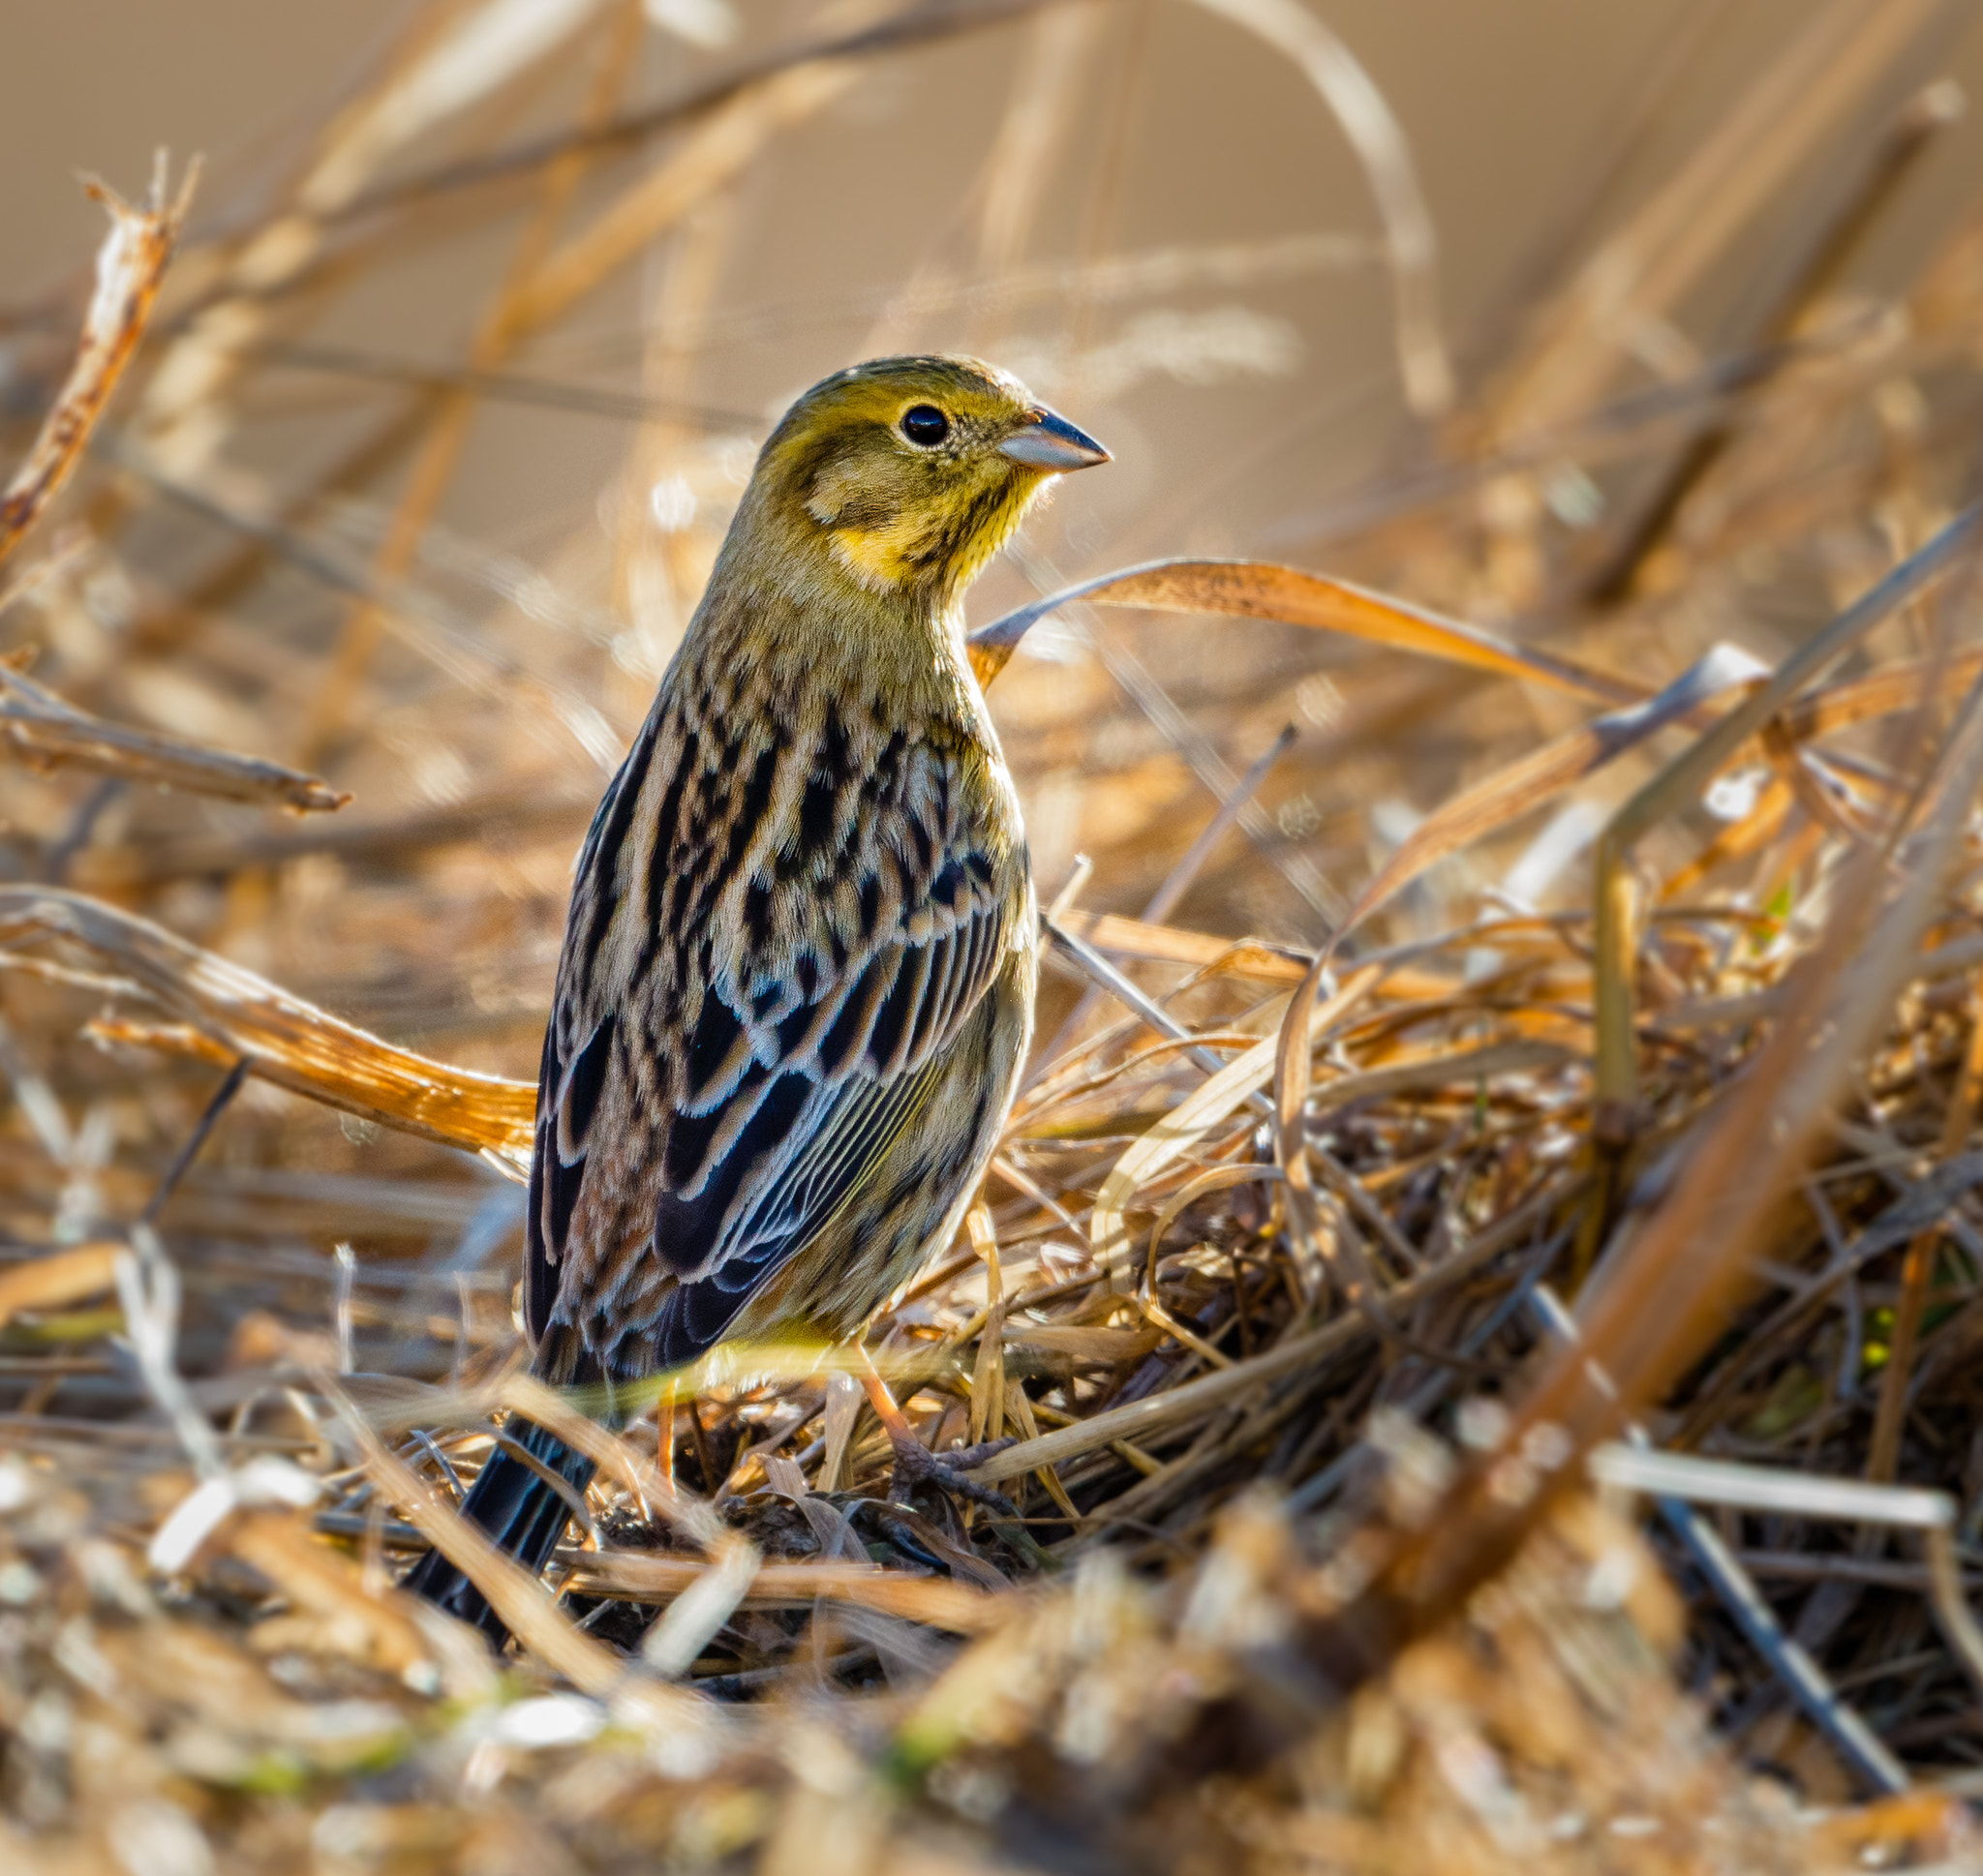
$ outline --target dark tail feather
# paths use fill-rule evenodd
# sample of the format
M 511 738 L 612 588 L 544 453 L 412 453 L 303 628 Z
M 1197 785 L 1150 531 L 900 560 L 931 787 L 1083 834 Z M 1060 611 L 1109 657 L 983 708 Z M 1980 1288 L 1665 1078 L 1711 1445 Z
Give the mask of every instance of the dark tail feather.
M 506 1447 L 499 1447 L 484 1467 L 459 1509 L 502 1549 L 534 1576 L 542 1570 L 574 1513 L 568 1500 L 543 1476 Z M 422 1558 L 401 1585 L 487 1634 L 500 1649 L 509 1632 L 473 1584 L 437 1550 Z M 517 1419 L 507 1430 L 519 1445 L 581 1494 L 595 1472 L 594 1464 L 537 1426 Z

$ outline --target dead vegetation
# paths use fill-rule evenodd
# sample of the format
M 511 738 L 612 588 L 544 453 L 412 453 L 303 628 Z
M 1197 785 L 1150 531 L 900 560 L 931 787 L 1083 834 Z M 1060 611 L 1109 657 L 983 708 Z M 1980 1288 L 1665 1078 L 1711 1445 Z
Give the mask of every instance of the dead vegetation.
M 510 1301 L 537 1046 L 571 851 L 713 553 L 737 485 L 738 425 L 697 404 L 695 333 L 775 344 L 791 310 L 725 308 L 716 290 L 739 179 L 831 102 L 937 43 L 1018 35 L 1021 81 L 968 213 L 978 252 L 854 314 L 952 342 L 1046 301 L 1184 379 L 1244 325 L 1150 324 L 1164 294 L 1319 264 L 1285 243 L 1026 262 L 1069 110 L 1131 11 L 986 3 L 832 10 L 811 39 L 703 55 L 679 94 L 637 85 L 638 5 L 429 8 L 253 208 L 116 201 L 94 293 L 24 309 L 46 393 L 0 513 L 0 770 L 4 1252 L 0 1305 L 0 1850 L 23 1870 L 1073 1869 L 1700 1872 L 1978 1866 L 1968 1800 L 1983 1794 L 1983 659 L 1974 629 L 1983 259 L 1974 209 L 1883 297 L 1842 283 L 1952 111 L 1929 4 L 1819 9 L 1683 166 L 1582 231 L 1490 370 L 1455 375 L 1409 148 L 1347 50 L 1297 7 L 1225 0 L 1207 9 L 1294 62 L 1349 134 L 1373 189 L 1399 367 L 1418 452 L 1295 530 L 1331 578 L 1256 560 L 1174 558 L 1037 589 L 973 640 L 1042 843 L 1052 956 L 1040 1049 L 970 1229 L 875 1325 L 869 1344 L 933 1444 L 1017 1439 L 985 1467 L 1018 1520 L 887 1500 L 888 1447 L 838 1353 L 741 1350 L 658 1388 L 610 1434 L 524 1377 Z M 441 516 L 483 410 L 517 402 L 633 421 L 608 559 L 551 551 L 555 574 L 451 534 Z M 550 1577 L 526 1579 L 451 1510 L 512 1410 L 556 1426 L 601 1463 Z M 455 362 L 437 368 L 334 344 L 336 308 L 434 243 L 500 230 L 512 246 Z M 503 1661 L 392 1584 L 428 1542 L 470 1569 L 520 1640 Z M 629 371 L 589 380 L 585 309 L 636 262 L 651 269 Z M 690 38 L 735 23 L 718 0 L 646 9 Z

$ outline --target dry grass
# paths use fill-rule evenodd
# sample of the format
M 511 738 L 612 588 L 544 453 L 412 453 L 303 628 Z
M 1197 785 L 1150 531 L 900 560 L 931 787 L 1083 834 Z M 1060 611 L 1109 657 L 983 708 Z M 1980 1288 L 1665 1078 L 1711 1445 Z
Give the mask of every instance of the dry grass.
M 1948 228 L 1926 273 L 1878 302 L 1839 286 L 1949 104 L 1893 105 L 1932 8 L 1823 10 L 1682 170 L 1583 238 L 1492 371 L 1454 391 L 1408 153 L 1386 109 L 1347 119 L 1382 211 L 1407 404 L 1438 421 L 1419 461 L 1308 520 L 1341 576 L 1195 558 L 1119 569 L 1009 613 L 974 643 L 1040 825 L 1074 814 L 1088 862 L 1052 878 L 1043 1044 L 967 1235 L 875 1324 L 869 1344 L 932 1444 L 1017 1440 L 981 1468 L 1016 1519 L 889 1502 L 886 1446 L 840 1352 L 737 1350 L 657 1387 L 613 1434 L 525 1378 L 510 1301 L 534 1055 L 572 849 L 717 539 L 734 488 L 682 335 L 711 322 L 736 180 L 887 56 L 963 32 L 1027 34 L 1022 85 L 971 202 L 978 268 L 910 282 L 883 322 L 1072 294 L 1073 319 L 1287 258 L 1180 250 L 1042 274 L 1021 263 L 1109 15 L 934 1 L 822 15 L 819 40 L 752 51 L 671 106 L 637 90 L 638 7 L 603 5 L 551 43 L 510 9 L 431 9 L 252 211 L 195 224 L 152 305 L 185 204 L 121 205 L 79 357 L 34 351 L 50 412 L 1 512 L 0 675 L 5 1253 L 0 1286 L 0 1840 L 11 1868 L 67 1870 L 1075 1869 L 1670 1872 L 1979 1866 L 1965 1797 L 1983 1793 L 1983 1644 L 1966 1605 L 1982 1568 L 1982 655 L 1973 631 L 1983 251 L 1974 222 Z M 545 578 L 438 525 L 484 404 L 521 398 L 636 417 L 612 560 Z M 339 300 L 467 226 L 512 241 L 456 370 L 309 347 Z M 601 1467 L 544 1584 L 496 1557 L 451 1506 L 512 1410 L 559 1426 Z M 634 261 L 652 267 L 654 324 L 632 386 L 562 381 L 542 350 Z M 1792 251 L 1652 389 L 1632 360 L 1676 336 L 1771 205 Z M 503 1661 L 392 1584 L 429 1541 L 470 1569 L 520 1638 Z M 1266 0 L 1219 4 L 1346 109 L 1358 94 L 1343 47 Z M 276 418 L 306 439 L 278 476 L 244 440 Z M 1787 620 L 1767 661 L 1722 642 L 1755 613 Z M 509 142 L 504 111 L 552 98 L 564 128 Z M 1816 150 L 1842 158 L 1828 197 L 1793 186 Z M 75 334 L 76 297 L 18 323 Z M 118 372 L 142 387 L 100 427 Z M 328 377 L 356 413 L 296 389 Z

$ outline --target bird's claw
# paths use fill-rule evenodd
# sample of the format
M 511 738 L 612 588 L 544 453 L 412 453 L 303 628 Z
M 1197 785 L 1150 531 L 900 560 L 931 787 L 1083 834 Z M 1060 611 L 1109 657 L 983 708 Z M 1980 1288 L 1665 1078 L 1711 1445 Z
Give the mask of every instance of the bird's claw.
M 906 1504 L 916 1484 L 930 1483 L 954 1497 L 976 1503 L 1010 1519 L 1020 1515 L 1012 1501 L 996 1489 L 967 1476 L 972 1468 L 1017 1443 L 1016 1437 L 1009 1437 L 935 1455 L 914 1438 L 893 1441 L 896 1465 L 890 1487 L 890 1498 Z

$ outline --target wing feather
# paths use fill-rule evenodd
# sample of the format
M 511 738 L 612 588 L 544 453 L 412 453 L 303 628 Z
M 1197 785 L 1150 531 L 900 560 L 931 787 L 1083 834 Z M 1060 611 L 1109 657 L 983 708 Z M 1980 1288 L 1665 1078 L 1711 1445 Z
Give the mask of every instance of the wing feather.
M 832 720 L 809 758 L 747 744 L 708 724 L 650 724 L 595 819 L 581 862 L 543 1063 L 530 1212 L 529 1321 L 539 1339 L 553 1318 L 576 1324 L 619 1371 L 685 1361 L 719 1338 L 739 1308 L 857 1195 L 936 1089 L 943 1056 L 997 976 L 1023 902 L 1023 848 L 1000 865 L 986 845 L 998 832 L 966 814 L 955 751 L 898 735 L 864 741 Z M 673 909 L 676 929 L 648 927 L 641 909 Z M 644 864 L 624 861 L 622 844 L 653 841 Z M 776 839 L 781 823 L 812 842 L 809 848 Z

